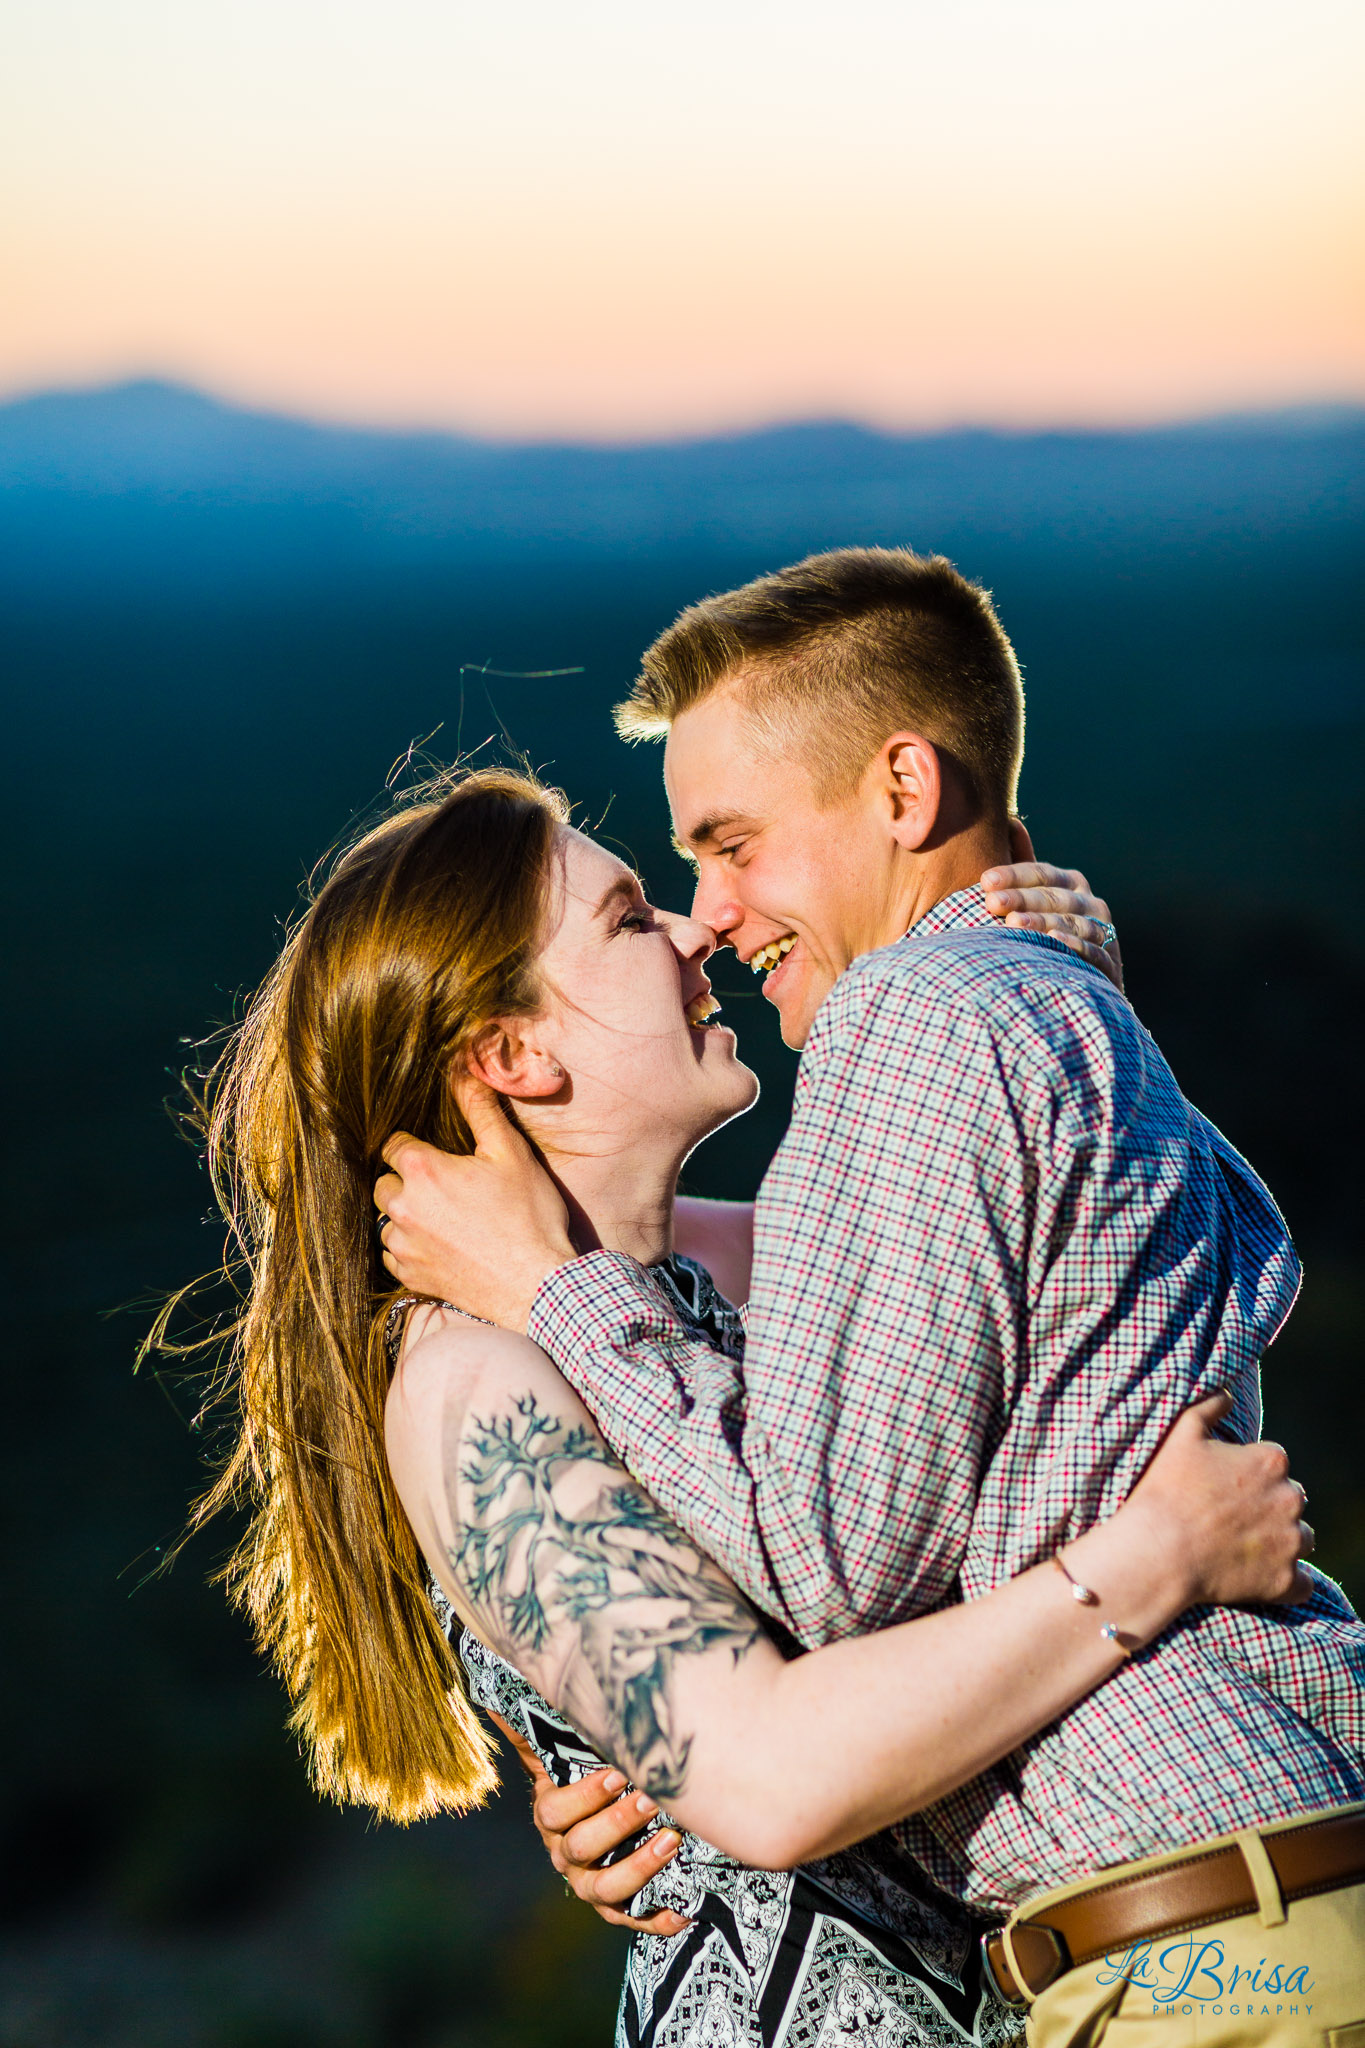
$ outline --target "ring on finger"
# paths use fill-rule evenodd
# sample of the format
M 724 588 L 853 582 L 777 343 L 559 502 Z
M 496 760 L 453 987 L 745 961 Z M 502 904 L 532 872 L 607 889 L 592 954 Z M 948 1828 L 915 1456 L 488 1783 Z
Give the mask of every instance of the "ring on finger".
M 1117 938 L 1116 927 L 1112 921 L 1094 919 L 1090 921 L 1100 936 L 1092 942 L 1102 947 L 1112 944 Z

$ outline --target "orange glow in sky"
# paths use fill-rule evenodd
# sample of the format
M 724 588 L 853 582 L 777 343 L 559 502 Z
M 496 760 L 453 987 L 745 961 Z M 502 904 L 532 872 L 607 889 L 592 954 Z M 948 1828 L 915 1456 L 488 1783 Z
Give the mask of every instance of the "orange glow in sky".
M 1365 11 L 1356 0 L 1151 0 L 1141 9 L 1108 0 L 847 0 L 837 9 L 808 0 L 583 0 L 492 8 L 441 0 L 18 0 L 1 41 L 0 172 L 6 183 L 0 393 L 146 374 L 177 376 L 232 397 L 320 416 L 508 434 L 628 438 L 835 413 L 886 425 L 1127 422 L 1314 399 L 1365 398 Z

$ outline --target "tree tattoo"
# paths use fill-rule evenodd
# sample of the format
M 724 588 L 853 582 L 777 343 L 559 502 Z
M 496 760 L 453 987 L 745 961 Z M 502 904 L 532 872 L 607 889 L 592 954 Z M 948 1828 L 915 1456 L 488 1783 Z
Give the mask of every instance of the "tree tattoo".
M 484 1618 L 494 1646 L 513 1663 L 546 1653 L 564 1661 L 558 1701 L 605 1753 L 629 1765 L 635 1782 L 657 1799 L 676 1797 L 684 1787 L 691 1737 L 675 1724 L 669 1682 L 674 1660 L 725 1645 L 740 1659 L 760 1635 L 759 1623 L 741 1596 L 632 1480 L 594 1430 L 541 1411 L 532 1393 L 515 1400 L 516 1414 L 466 1424 L 464 1488 L 454 1522 L 461 1533 L 448 1561 Z

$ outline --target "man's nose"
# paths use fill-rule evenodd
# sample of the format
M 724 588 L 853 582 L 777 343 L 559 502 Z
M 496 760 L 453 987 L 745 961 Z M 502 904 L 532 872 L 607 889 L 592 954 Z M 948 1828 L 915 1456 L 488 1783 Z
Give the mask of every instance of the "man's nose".
M 714 935 L 713 944 L 724 944 L 727 934 L 742 924 L 744 913 L 742 907 L 724 887 L 725 876 L 709 876 L 703 873 L 698 879 L 691 912 L 692 918 L 708 926 Z

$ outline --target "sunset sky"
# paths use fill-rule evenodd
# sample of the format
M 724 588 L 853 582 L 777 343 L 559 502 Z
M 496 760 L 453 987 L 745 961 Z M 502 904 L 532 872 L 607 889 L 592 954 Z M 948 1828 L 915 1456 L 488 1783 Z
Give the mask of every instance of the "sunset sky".
M 530 0 L 477 8 L 452 0 L 13 0 L 0 39 L 0 171 L 6 187 L 0 395 L 134 375 L 171 375 L 239 400 L 345 420 L 616 440 L 835 413 L 883 425 L 1109 423 L 1365 395 L 1365 13 L 1359 0 L 935 0 L 645 0 Z

